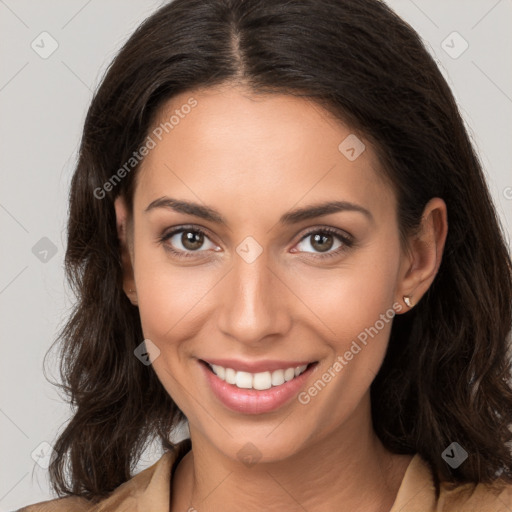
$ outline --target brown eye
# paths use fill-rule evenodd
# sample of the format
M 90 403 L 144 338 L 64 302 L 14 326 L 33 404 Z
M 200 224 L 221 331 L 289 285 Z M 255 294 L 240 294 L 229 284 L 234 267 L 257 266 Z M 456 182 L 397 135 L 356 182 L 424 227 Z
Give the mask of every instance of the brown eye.
M 194 231 L 183 231 L 181 237 L 181 242 L 184 248 L 188 250 L 194 251 L 200 249 L 204 242 L 204 236 L 202 233 Z
M 219 252 L 220 248 L 214 244 L 202 229 L 194 228 L 188 228 L 183 226 L 175 229 L 159 238 L 160 243 L 162 243 L 164 248 L 174 256 L 179 258 L 186 257 L 191 257 L 203 255 L 208 252 L 208 249 Z
M 320 252 L 325 252 L 331 249 L 333 245 L 334 241 L 332 235 L 326 235 L 319 233 L 312 235 L 311 242 L 311 246 Z
M 354 246 L 354 241 L 352 237 L 332 228 L 322 228 L 311 231 L 304 236 L 296 247 L 292 252 L 303 252 L 310 253 L 319 258 L 324 258 L 338 256 L 343 252 Z

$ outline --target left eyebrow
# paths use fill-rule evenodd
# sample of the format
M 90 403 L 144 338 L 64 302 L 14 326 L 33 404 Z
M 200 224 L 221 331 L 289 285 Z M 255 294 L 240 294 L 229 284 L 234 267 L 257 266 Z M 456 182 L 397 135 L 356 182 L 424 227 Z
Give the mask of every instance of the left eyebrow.
M 361 213 L 367 217 L 372 222 L 374 222 L 374 218 L 370 211 L 360 205 L 346 201 L 329 201 L 331 202 L 320 203 L 293 210 L 282 215 L 279 221 L 280 225 L 290 225 L 314 218 L 339 212 L 346 211 L 353 211 Z M 167 208 L 177 212 L 196 216 L 208 221 L 219 224 L 228 225 L 227 221 L 223 218 L 221 214 L 211 207 L 201 205 L 197 203 L 187 201 L 179 200 L 165 196 L 151 202 L 146 208 L 145 213 L 156 208 Z
M 329 202 L 316 204 L 301 208 L 285 213 L 280 219 L 279 224 L 295 224 L 303 221 L 322 216 L 344 211 L 355 211 L 363 214 L 372 222 L 374 222 L 374 218 L 370 211 L 360 205 L 346 201 L 331 201 Z

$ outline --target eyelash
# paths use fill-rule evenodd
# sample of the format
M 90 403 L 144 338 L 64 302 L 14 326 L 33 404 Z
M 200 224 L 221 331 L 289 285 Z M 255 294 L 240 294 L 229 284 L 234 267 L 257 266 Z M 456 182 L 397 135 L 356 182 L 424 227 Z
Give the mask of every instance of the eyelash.
M 311 235 L 320 234 L 327 234 L 332 235 L 337 238 L 343 245 L 335 251 L 322 254 L 323 253 L 316 253 L 314 257 L 322 260 L 337 256 L 353 247 L 355 243 L 351 237 L 344 235 L 339 231 L 333 228 L 327 227 L 323 228 L 316 228 L 309 231 L 300 239 L 298 243 L 301 242 Z M 178 233 L 185 232 L 191 232 L 201 234 L 208 238 L 210 238 L 204 230 L 191 226 L 181 226 L 169 232 L 158 238 L 159 243 L 164 244 L 168 240 Z M 195 257 L 197 253 L 202 251 L 193 251 L 185 252 L 176 250 L 167 244 L 164 248 L 178 258 L 184 258 Z

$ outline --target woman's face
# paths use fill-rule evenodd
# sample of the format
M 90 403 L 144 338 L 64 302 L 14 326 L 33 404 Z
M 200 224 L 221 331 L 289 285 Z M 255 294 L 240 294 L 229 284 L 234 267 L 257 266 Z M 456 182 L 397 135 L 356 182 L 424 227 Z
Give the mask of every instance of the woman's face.
M 182 93 L 167 103 L 150 135 L 149 151 L 139 171 L 134 198 L 132 263 L 136 294 L 144 336 L 160 349 L 152 366 L 167 391 L 188 418 L 192 436 L 201 437 L 229 457 L 261 457 L 263 461 L 282 459 L 338 431 L 357 428 L 369 412 L 369 388 L 384 358 L 394 313 L 403 309 L 400 282 L 406 260 L 400 249 L 394 191 L 380 177 L 379 164 L 369 142 L 355 135 L 316 104 L 288 95 L 254 96 L 241 88 L 226 87 Z M 288 381 L 295 372 L 287 369 L 308 365 L 304 373 Z M 217 376 L 205 365 L 216 363 Z

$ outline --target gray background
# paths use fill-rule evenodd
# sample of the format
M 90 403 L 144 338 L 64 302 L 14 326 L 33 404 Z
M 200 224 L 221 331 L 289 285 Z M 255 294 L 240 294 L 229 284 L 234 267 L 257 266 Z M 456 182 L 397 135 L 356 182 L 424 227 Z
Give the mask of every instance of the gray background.
M 42 358 L 65 321 L 73 299 L 64 280 L 63 262 L 68 189 L 87 107 L 106 67 L 121 45 L 141 21 L 163 2 L 152 0 L 0 0 L 0 184 L 0 223 L 2 237 L 0 259 L 0 321 L 2 356 L 0 360 L 0 512 L 16 509 L 24 505 L 51 498 L 44 463 L 49 453 L 47 443 L 51 445 L 68 418 L 70 412 L 55 388 L 47 382 L 42 372 Z M 510 245 L 512 226 L 512 115 L 512 29 L 512 0 L 388 0 L 389 4 L 420 33 L 451 86 L 487 173 L 488 181 Z M 139 465 L 140 470 L 158 459 L 160 453 L 154 448 L 148 451 Z M 45 59 L 39 55 L 51 49 L 52 37 L 58 44 L 56 51 Z M 470 46 L 459 56 L 465 44 L 453 31 L 457 31 Z M 46 31 L 52 36 L 39 36 Z

